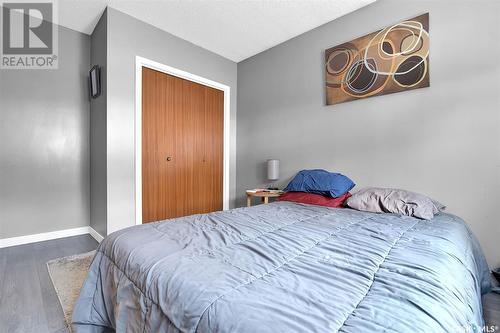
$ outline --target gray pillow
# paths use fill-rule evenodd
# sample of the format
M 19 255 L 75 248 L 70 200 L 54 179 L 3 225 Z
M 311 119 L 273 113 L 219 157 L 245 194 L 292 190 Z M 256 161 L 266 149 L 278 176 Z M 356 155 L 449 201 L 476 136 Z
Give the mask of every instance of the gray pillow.
M 385 188 L 364 188 L 352 195 L 346 202 L 347 206 L 357 210 L 379 213 L 395 213 L 419 218 L 429 220 L 436 214 L 445 208 L 445 206 L 430 198 L 420 194 L 404 190 Z

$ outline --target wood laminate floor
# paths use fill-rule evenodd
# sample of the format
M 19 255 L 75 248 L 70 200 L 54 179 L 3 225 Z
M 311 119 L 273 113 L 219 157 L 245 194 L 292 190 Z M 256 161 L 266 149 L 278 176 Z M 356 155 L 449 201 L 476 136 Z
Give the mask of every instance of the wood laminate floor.
M 98 244 L 90 235 L 84 235 L 0 249 L 0 333 L 24 333 L 67 332 L 64 321 L 63 313 L 47 271 L 46 262 L 52 259 L 75 254 L 87 252 L 95 249 Z M 484 312 L 487 325 L 500 326 L 500 295 L 490 293 L 483 298 Z M 496 328 L 495 332 L 500 332 L 500 328 Z
M 492 293 L 492 292 L 483 296 L 483 309 L 485 322 L 486 326 L 492 327 L 493 329 L 489 328 L 489 331 L 485 329 L 485 332 L 491 332 L 491 331 L 495 332 L 500 333 L 500 294 Z M 499 286 L 498 282 L 492 277 L 492 286 Z
M 67 332 L 64 320 L 63 312 L 48 273 L 46 263 L 52 259 L 86 252 L 96 249 L 99 244 L 89 235 L 77 236 L 42 242 L 35 243 L 0 249 L 0 333 L 42 333 Z

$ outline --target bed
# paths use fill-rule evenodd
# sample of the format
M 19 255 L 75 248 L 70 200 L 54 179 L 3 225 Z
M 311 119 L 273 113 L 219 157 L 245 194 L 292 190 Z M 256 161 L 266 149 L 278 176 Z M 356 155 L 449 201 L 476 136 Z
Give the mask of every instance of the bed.
M 278 202 L 270 204 L 187 217 L 132 227 L 110 234 L 99 246 L 74 311 L 73 320 L 77 327 L 112 327 L 118 332 L 420 332 L 468 332 L 483 325 L 481 295 L 489 289 L 489 270 L 481 250 L 466 224 L 458 217 L 442 212 L 429 221 L 392 214 L 379 214 L 286 202 Z

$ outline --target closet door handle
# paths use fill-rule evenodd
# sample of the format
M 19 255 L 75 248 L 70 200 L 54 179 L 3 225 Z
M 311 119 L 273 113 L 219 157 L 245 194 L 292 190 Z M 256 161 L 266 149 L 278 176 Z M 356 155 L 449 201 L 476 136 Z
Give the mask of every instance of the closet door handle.
M 168 162 L 172 161 L 172 157 L 171 156 L 167 156 L 166 159 L 167 163 Z

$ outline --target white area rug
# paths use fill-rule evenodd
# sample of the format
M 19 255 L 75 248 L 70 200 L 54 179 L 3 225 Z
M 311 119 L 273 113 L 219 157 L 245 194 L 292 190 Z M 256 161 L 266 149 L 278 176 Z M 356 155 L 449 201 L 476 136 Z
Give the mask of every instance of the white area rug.
M 71 331 L 72 313 L 76 302 L 80 293 L 81 288 L 88 272 L 89 267 L 95 255 L 95 251 L 56 259 L 47 262 L 48 271 L 63 310 L 68 329 Z

